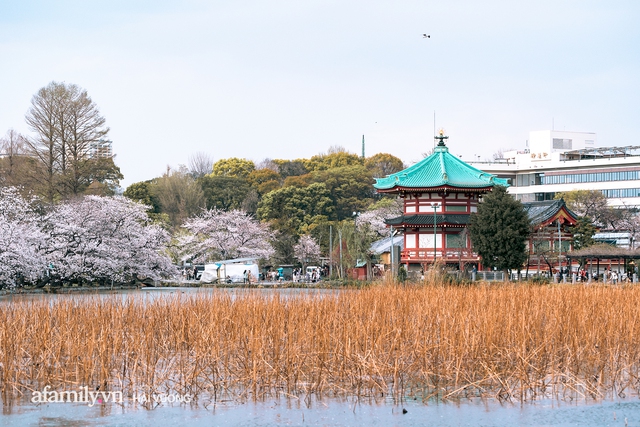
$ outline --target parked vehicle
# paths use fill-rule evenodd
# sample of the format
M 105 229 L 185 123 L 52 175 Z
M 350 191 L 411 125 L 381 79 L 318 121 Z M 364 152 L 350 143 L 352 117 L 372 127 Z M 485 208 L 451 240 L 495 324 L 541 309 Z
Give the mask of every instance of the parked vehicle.
M 258 264 L 254 263 L 246 264 L 227 264 L 220 262 L 221 263 L 205 264 L 200 281 L 208 283 L 212 283 L 216 282 L 221 283 L 245 283 L 245 272 L 248 272 L 248 276 L 253 284 L 258 281 L 259 275 L 259 271 Z

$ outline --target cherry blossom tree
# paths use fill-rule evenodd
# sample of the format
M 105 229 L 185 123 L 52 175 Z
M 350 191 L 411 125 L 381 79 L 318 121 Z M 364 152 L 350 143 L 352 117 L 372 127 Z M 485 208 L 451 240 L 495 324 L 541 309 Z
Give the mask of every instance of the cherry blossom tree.
M 39 216 L 36 212 L 35 205 L 36 199 L 24 199 L 15 187 L 0 187 L 0 287 L 13 287 L 25 280 L 30 281 L 35 281 L 45 272 L 46 262 L 40 249 L 44 242 L 44 236 L 39 229 Z
M 112 280 L 119 282 L 129 281 L 138 278 L 150 278 L 155 279 L 176 273 L 164 249 L 170 238 L 167 232 L 156 225 L 150 224 L 146 212 L 148 207 L 120 196 L 112 197 L 87 196 L 80 200 L 59 205 L 48 215 L 43 229 L 49 238 L 47 254 L 56 274 L 64 280 L 81 283 L 86 282 L 107 283 Z
M 379 201 L 366 212 L 357 213 L 354 219 L 355 232 L 353 238 L 353 246 L 356 250 L 350 254 L 357 260 L 366 262 L 367 268 L 367 274 L 370 278 L 371 272 L 371 268 L 375 255 L 370 249 L 372 244 L 376 241 L 382 238 L 388 238 L 390 230 L 385 223 L 386 219 L 394 218 L 402 214 L 402 201 L 398 199 L 392 199 L 384 198 Z
M 374 233 L 378 238 L 388 236 L 389 231 L 384 221 L 387 219 L 394 218 L 402 215 L 402 199 L 383 199 L 374 206 L 373 209 L 363 212 L 358 216 L 357 223 L 358 233 Z
M 302 263 L 304 268 L 307 263 L 319 260 L 321 255 L 320 246 L 312 236 L 308 235 L 304 235 L 300 237 L 298 244 L 294 245 L 294 256 Z
M 181 246 L 184 253 L 192 256 L 196 262 L 204 262 L 217 259 L 229 259 L 245 257 L 268 258 L 275 252 L 270 242 L 274 239 L 274 232 L 265 224 L 261 223 L 242 210 L 223 211 L 216 208 L 204 211 L 199 215 L 186 221 L 183 227 L 190 233 L 181 238 Z

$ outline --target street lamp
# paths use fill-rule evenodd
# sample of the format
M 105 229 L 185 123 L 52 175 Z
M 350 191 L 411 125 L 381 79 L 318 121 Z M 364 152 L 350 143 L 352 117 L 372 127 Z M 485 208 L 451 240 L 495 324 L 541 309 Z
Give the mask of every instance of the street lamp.
M 558 234 L 558 268 L 560 272 L 560 277 L 563 277 L 562 266 L 561 254 L 562 252 L 562 243 L 561 224 L 561 220 L 559 219 L 557 220 Z
M 435 265 L 437 249 L 436 231 L 437 219 L 436 215 L 437 209 L 440 205 L 440 204 L 436 202 L 437 203 L 431 203 L 431 205 L 434 210 L 434 221 L 433 225 L 434 233 L 434 265 Z
M 359 249 L 358 235 L 357 226 L 357 219 L 360 214 L 360 212 L 353 211 L 354 223 L 354 242 L 356 253 L 356 265 L 358 261 Z

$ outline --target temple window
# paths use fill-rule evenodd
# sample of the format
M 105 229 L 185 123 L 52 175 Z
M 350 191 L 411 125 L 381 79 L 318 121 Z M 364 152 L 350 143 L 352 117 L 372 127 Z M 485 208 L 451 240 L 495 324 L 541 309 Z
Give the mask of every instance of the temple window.
M 465 205 L 446 205 L 444 209 L 448 212 L 467 212 L 467 206 Z
M 449 248 L 459 248 L 466 247 L 465 236 L 463 236 L 461 232 L 456 234 L 447 234 L 446 237 L 446 247 Z

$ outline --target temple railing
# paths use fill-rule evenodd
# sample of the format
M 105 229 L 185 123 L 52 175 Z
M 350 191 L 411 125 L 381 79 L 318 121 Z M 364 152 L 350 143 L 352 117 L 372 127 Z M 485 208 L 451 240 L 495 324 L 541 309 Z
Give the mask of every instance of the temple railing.
M 480 258 L 478 254 L 469 249 L 459 248 L 445 248 L 447 249 L 438 248 L 435 252 L 435 259 L 443 259 L 447 262 L 455 262 L 459 261 L 464 262 L 478 262 Z M 404 249 L 401 253 L 400 261 L 403 263 L 407 262 L 411 263 L 430 262 L 434 262 L 434 249 L 418 248 L 420 249 Z

